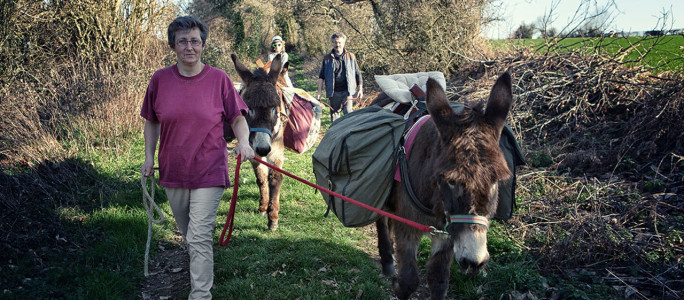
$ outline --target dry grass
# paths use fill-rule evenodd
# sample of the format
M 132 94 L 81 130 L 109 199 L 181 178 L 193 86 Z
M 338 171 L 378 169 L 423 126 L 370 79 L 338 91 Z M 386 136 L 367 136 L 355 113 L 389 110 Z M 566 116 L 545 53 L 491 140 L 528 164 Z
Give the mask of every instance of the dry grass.
M 0 68 L 0 95 L 3 99 L 0 110 L 4 117 L 0 123 L 0 162 L 3 167 L 37 164 L 47 158 L 66 157 L 74 153 L 69 145 L 89 146 L 114 145 L 118 138 L 124 138 L 140 126 L 135 113 L 151 72 L 160 67 L 164 57 L 168 54 L 162 41 L 154 37 L 160 28 L 166 24 L 170 9 L 155 2 L 129 1 L 93 1 L 56 3 L 50 6 L 31 1 L 12 1 L 4 4 L 4 13 L 8 15 L 1 23 L 7 34 L 2 37 L 0 58 L 7 63 Z

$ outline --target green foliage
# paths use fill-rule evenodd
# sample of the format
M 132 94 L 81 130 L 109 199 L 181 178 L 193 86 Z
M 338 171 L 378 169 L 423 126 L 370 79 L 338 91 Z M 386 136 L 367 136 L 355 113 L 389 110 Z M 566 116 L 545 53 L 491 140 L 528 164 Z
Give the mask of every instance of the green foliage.
M 290 69 L 290 74 L 295 74 L 290 78 L 296 83 L 298 87 L 307 91 L 311 91 L 314 96 L 317 89 L 317 81 L 318 77 L 313 75 L 313 77 L 308 74 L 304 73 L 302 69 L 298 67 L 304 65 L 304 59 L 300 54 L 296 53 L 289 53 Z
M 550 284 L 558 289 L 558 294 L 561 299 L 605 299 L 618 298 L 617 290 L 598 279 L 596 273 L 584 270 L 581 270 L 568 280 L 567 278 L 561 278 L 557 276 L 551 276 L 549 279 Z
M 489 1 L 483 0 L 472 0 L 456 2 L 431 0 L 418 2 L 406 0 L 378 1 L 358 1 L 352 6 L 339 1 L 326 0 L 322 1 L 242 0 L 238 1 L 210 0 L 232 28 L 228 38 L 235 40 L 235 49 L 241 57 L 247 57 L 253 60 L 267 52 L 271 37 L 277 34 L 284 36 L 289 52 L 298 51 L 315 57 L 330 50 L 329 38 L 333 32 L 344 32 L 348 37 L 347 49 L 355 53 L 362 70 L 368 74 L 402 73 L 435 70 L 451 73 L 459 68 L 464 54 L 471 50 L 479 35 L 483 8 Z
M 9 230 L 13 244 L 25 247 L 20 250 L 3 246 L 1 257 L 4 265 L 16 271 L 0 273 L 0 283 L 4 289 L 4 296 L 16 299 L 36 298 L 105 299 L 120 299 L 133 298 L 136 293 L 141 276 L 141 248 L 146 232 L 146 214 L 140 208 L 139 180 L 130 175 L 139 173 L 137 162 L 142 153 L 130 152 L 118 153 L 110 150 L 98 151 L 89 155 L 82 149 L 83 157 L 71 159 L 14 174 L 14 180 L 23 181 L 22 176 L 34 177 L 33 186 L 36 190 L 23 199 L 22 205 L 12 210 L 13 214 L 4 217 L 3 225 L 14 222 L 16 227 Z M 125 150 L 130 145 L 120 144 Z M 21 222 L 11 220 L 18 217 Z M 47 203 L 51 197 L 54 203 Z M 3 201 L 2 206 L 9 204 Z
M 644 192 L 654 193 L 663 191 L 666 185 L 665 184 L 661 179 L 655 179 L 651 180 L 647 180 L 643 182 L 643 186 L 642 188 Z
M 530 166 L 535 167 L 547 167 L 553 164 L 553 160 L 551 156 L 544 151 L 543 150 L 541 151 L 535 151 L 527 154 L 527 161 Z
M 490 298 L 499 298 L 504 295 L 509 295 L 512 291 L 523 292 L 523 293 L 530 292 L 535 295 L 539 295 L 543 296 L 546 292 L 544 287 L 547 283 L 547 279 L 539 274 L 536 268 L 536 263 L 529 255 L 509 252 L 492 258 L 496 260 L 492 262 L 488 268 L 488 274 L 489 280 L 486 284 L 486 295 Z
M 226 39 L 232 41 L 231 51 L 235 53 L 244 60 L 250 61 L 254 61 L 267 52 L 268 48 L 274 29 L 272 20 L 276 19 L 275 10 L 272 1 L 241 0 L 237 1 L 219 0 L 209 0 L 208 2 L 214 5 L 216 9 L 206 13 L 215 17 L 213 13 L 218 12 L 222 20 L 221 32 L 217 32 L 218 40 Z

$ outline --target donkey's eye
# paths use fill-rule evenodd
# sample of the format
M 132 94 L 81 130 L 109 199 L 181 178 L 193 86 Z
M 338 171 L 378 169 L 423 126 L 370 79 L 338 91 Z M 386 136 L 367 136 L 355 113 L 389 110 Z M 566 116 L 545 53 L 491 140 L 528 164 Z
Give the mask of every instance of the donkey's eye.
M 253 118 L 255 114 L 254 110 L 250 109 L 248 111 L 248 116 L 251 118 Z
M 447 181 L 447 185 L 453 197 L 458 197 L 462 196 L 463 192 L 463 190 L 462 185 L 461 185 L 455 181 Z
M 277 117 L 277 108 L 273 108 L 272 111 L 272 117 L 275 118 Z

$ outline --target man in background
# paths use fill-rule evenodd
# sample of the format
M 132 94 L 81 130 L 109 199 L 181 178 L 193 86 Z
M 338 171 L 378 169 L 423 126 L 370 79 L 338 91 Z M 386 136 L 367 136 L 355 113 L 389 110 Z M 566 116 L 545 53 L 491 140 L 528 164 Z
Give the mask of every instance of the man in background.
M 331 121 L 335 121 L 340 115 L 340 108 L 345 115 L 353 110 L 353 98 L 361 99 L 363 95 L 362 86 L 363 80 L 354 54 L 345 50 L 346 36 L 342 33 L 334 33 L 331 37 L 332 49 L 330 53 L 326 54 L 323 58 L 321 69 L 319 73 L 317 99 L 320 100 L 322 95 L 322 87 L 325 83 L 325 88 L 326 96 L 329 100 L 331 108 Z

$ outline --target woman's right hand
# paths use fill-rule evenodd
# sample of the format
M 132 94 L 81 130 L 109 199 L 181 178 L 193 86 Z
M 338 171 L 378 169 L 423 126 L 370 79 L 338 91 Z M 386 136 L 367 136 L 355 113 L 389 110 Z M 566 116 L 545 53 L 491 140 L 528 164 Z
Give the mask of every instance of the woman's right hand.
M 141 167 L 141 174 L 146 177 L 149 177 L 154 175 L 154 160 L 145 160 L 145 161 Z
M 241 158 L 241 162 L 244 162 L 250 159 L 254 158 L 255 154 L 253 149 L 251 148 L 249 144 L 245 144 L 239 143 L 238 144 L 235 149 L 235 151 Z

